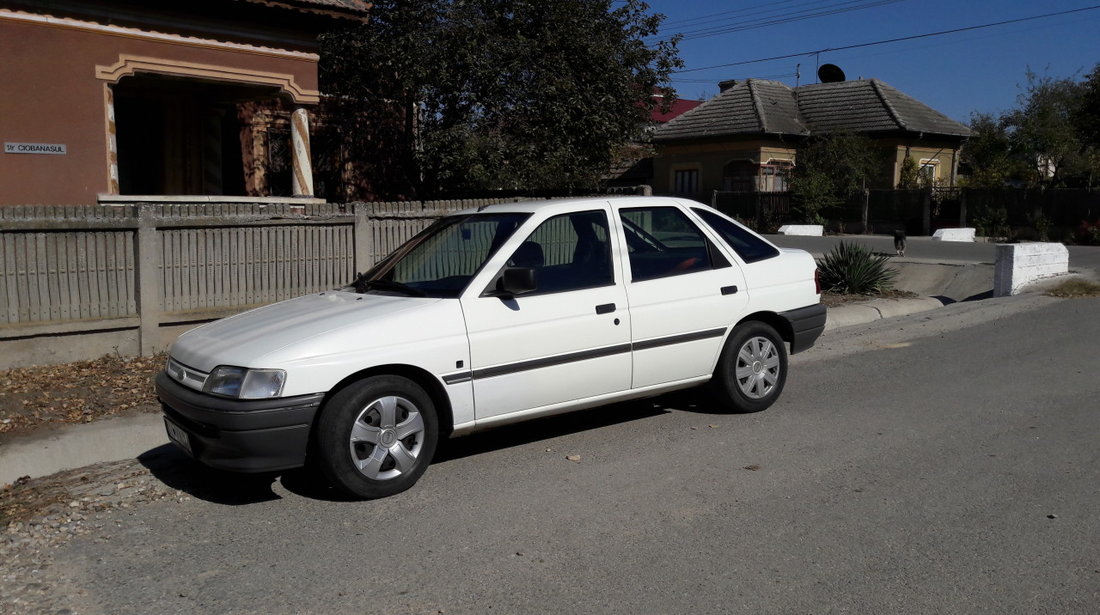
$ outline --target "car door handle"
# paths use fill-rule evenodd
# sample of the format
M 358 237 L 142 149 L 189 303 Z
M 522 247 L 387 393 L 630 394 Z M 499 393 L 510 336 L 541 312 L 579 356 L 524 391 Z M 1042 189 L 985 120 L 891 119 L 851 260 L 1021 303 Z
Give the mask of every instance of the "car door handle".
M 735 294 L 738 292 L 738 288 L 735 284 L 731 286 L 726 286 L 721 288 L 721 295 L 727 295 Z
M 607 304 L 598 305 L 594 308 L 597 314 L 604 314 L 611 313 L 615 311 L 616 307 L 614 303 L 609 303 Z

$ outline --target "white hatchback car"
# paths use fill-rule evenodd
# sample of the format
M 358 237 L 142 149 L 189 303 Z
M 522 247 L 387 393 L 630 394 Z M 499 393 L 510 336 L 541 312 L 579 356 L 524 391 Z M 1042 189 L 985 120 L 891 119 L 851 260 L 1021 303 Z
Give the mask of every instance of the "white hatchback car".
M 332 483 L 355 497 L 385 497 L 409 488 L 428 467 L 440 438 L 511 422 L 709 383 L 718 404 L 739 412 L 764 410 L 779 397 L 786 379 L 787 355 L 810 347 L 824 329 L 827 310 L 821 305 L 814 258 L 802 250 L 780 249 L 712 208 L 689 200 L 654 197 L 619 197 L 527 202 L 489 206 L 448 215 L 437 221 L 346 287 L 281 302 L 201 326 L 182 335 L 173 345 L 165 371 L 155 379 L 170 438 L 194 458 L 213 467 L 246 472 L 281 470 L 316 462 Z

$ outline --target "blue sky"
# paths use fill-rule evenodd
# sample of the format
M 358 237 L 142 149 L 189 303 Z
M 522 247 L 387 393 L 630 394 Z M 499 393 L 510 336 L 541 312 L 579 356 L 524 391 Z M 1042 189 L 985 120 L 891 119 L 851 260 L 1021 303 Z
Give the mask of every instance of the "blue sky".
M 877 78 L 966 124 L 972 111 L 996 113 L 1014 108 L 1029 66 L 1035 73 L 1057 77 L 1081 77 L 1100 61 L 1100 1 L 940 0 L 646 0 L 653 11 L 667 16 L 662 34 L 682 32 L 688 35 L 679 45 L 686 69 L 702 69 L 675 74 L 673 83 L 682 98 L 705 99 L 718 94 L 717 82 L 726 79 L 767 78 L 795 85 L 796 64 L 800 64 L 801 83 L 815 83 L 818 64 L 831 63 L 841 67 L 848 79 Z M 1097 8 L 1076 13 L 895 43 L 719 68 L 706 67 L 899 38 L 1091 7 Z M 825 11 L 837 13 L 772 25 L 744 28 L 762 20 L 773 21 Z M 700 30 L 720 30 L 741 26 L 742 30 L 702 37 Z

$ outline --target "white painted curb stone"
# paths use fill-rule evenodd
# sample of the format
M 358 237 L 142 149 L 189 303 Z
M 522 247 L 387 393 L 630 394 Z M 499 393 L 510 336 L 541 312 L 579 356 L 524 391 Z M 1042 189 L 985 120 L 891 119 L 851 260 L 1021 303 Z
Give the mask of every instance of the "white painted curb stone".
M 784 235 L 801 236 L 823 236 L 823 225 L 784 225 L 779 228 L 779 233 Z
M 945 228 L 939 229 L 933 234 L 932 241 L 957 242 L 974 242 L 976 235 L 976 228 Z
M 1016 295 L 1027 285 L 1035 281 L 1056 276 L 1068 274 L 1068 249 L 1060 243 L 1022 243 L 1020 244 L 997 244 L 994 271 L 994 297 Z

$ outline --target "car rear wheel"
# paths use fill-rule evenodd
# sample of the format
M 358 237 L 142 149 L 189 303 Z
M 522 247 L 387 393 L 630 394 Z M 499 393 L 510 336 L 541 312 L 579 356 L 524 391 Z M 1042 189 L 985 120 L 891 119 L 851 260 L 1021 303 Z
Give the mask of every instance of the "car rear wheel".
M 388 375 L 371 377 L 349 386 L 333 396 L 323 409 L 318 426 L 316 449 L 322 471 L 331 483 L 352 496 L 368 499 L 385 497 L 399 493 L 411 487 L 425 471 L 435 453 L 438 437 L 438 421 L 431 398 L 418 384 L 406 378 Z
M 782 339 L 772 327 L 762 322 L 753 321 L 737 326 L 727 340 L 711 383 L 711 389 L 718 402 L 736 412 L 758 412 L 770 407 L 779 396 L 785 384 L 788 362 L 786 348 Z

